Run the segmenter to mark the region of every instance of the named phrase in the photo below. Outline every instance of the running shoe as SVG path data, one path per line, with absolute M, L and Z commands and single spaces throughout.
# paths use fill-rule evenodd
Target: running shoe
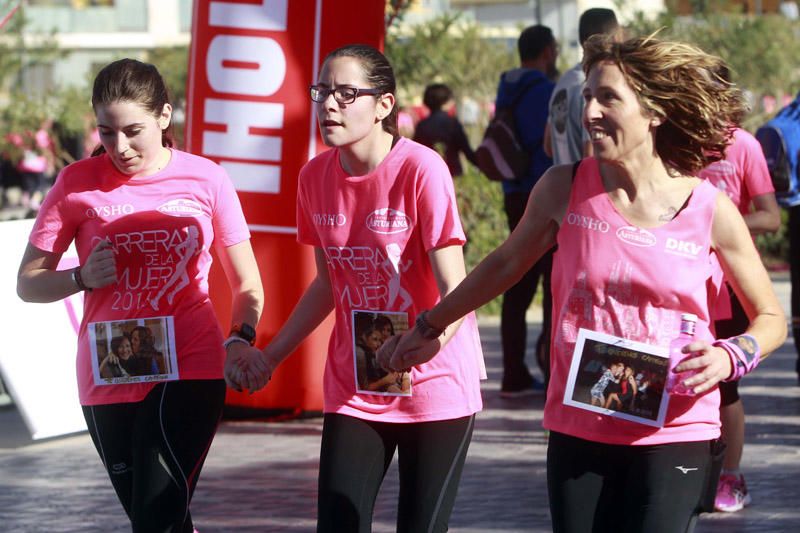
M 715 501 L 715 510 L 722 512 L 736 512 L 742 509 L 751 503 L 751 497 L 748 492 L 743 475 L 721 474 L 719 481 Z

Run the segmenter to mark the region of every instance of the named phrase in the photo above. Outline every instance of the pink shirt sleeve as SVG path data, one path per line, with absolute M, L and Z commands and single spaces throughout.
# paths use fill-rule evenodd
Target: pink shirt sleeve
M 65 252 L 74 238 L 77 230 L 77 219 L 71 215 L 65 189 L 65 184 L 69 179 L 69 166 L 59 173 L 52 188 L 45 197 L 35 222 L 29 238 L 30 244 L 46 252 L 61 253 Z
M 431 150 L 420 151 L 420 167 L 417 188 L 418 225 L 420 226 L 422 242 L 426 251 L 452 245 L 463 245 L 466 239 L 460 221 L 452 178 L 444 160 Z
M 250 238 L 250 234 L 241 206 L 238 196 L 226 172 L 220 167 L 219 179 L 220 183 L 214 206 L 214 233 L 217 244 L 227 247 L 240 243 Z

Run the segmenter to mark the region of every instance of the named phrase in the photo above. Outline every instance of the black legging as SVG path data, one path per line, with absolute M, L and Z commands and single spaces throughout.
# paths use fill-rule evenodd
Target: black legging
M 117 495 L 131 522 L 133 533 L 167 532 L 172 533 L 192 533 L 193 527 L 189 507 L 199 474 L 217 428 L 224 404 L 225 380 L 182 380 L 159 383 L 141 402 L 88 406 L 84 406 L 83 410 L 91 437 L 107 470 Z
M 549 500 L 554 533 L 683 533 L 692 530 L 696 516 L 707 490 L 711 466 L 712 442 L 706 441 L 644 446 L 610 445 L 580 439 L 551 431 L 547 454 L 547 475 Z
M 400 483 L 397 526 L 398 533 L 426 533 L 447 531 L 449 518 L 453 507 L 474 424 L 474 416 L 442 421 L 413 423 L 385 423 L 368 421 L 345 415 L 327 413 L 324 418 L 320 460 L 317 532 L 345 533 L 350 532 L 370 533 L 375 498 L 397 448 Z

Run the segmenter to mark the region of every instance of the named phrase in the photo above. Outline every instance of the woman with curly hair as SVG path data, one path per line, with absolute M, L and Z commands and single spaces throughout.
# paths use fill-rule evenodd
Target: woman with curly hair
M 716 76 L 723 61 L 692 46 L 648 37 L 617 43 L 597 35 L 586 42 L 583 66 L 587 76 L 583 121 L 592 141 L 594 156 L 575 165 L 553 166 L 534 187 L 524 217 L 513 233 L 455 289 L 430 310 L 403 337 L 390 339 L 378 353 L 380 363 L 391 370 L 421 364 L 430 353 L 429 331 L 438 331 L 507 289 L 547 250 L 557 243 L 553 269 L 553 323 L 551 355 L 552 374 L 542 423 L 550 432 L 547 462 L 550 509 L 555 532 L 673 532 L 690 530 L 703 503 L 707 506 L 712 455 L 720 433 L 718 382 L 737 379 L 754 368 L 762 356 L 778 348 L 786 337 L 785 317 L 740 213 L 726 195 L 695 175 L 713 161 L 721 159 L 746 106 L 739 89 Z M 695 338 L 682 351 L 688 356 L 672 369 L 692 391 L 692 395 L 670 395 L 663 423 L 658 427 L 565 404 L 569 370 L 581 329 L 665 349 L 677 333 L 682 312 L 698 315 Z M 713 338 L 707 284 L 712 268 L 709 255 L 716 252 L 728 279 L 751 321 L 743 335 L 726 339 Z

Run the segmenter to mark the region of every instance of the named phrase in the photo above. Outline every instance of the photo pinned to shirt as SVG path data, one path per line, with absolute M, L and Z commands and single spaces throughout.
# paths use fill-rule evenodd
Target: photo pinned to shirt
M 399 335 L 409 329 L 408 314 L 401 312 L 358 310 L 352 310 L 352 322 L 355 386 L 358 393 L 387 396 L 404 396 L 408 397 L 412 396 L 411 377 L 409 372 L 391 372 L 381 368 L 377 361 L 376 355 L 378 350 L 388 338 L 394 335 Z
M 89 323 L 88 330 L 94 381 L 95 385 L 109 385 L 167 381 L 178 380 L 179 376 L 174 334 L 174 320 L 172 316 L 162 316 L 127 320 Z
M 576 341 L 564 397 L 564 404 L 650 426 L 662 427 L 666 416 L 669 395 L 664 392 L 669 365 L 668 350 L 663 347 L 655 346 L 581 328 Z

